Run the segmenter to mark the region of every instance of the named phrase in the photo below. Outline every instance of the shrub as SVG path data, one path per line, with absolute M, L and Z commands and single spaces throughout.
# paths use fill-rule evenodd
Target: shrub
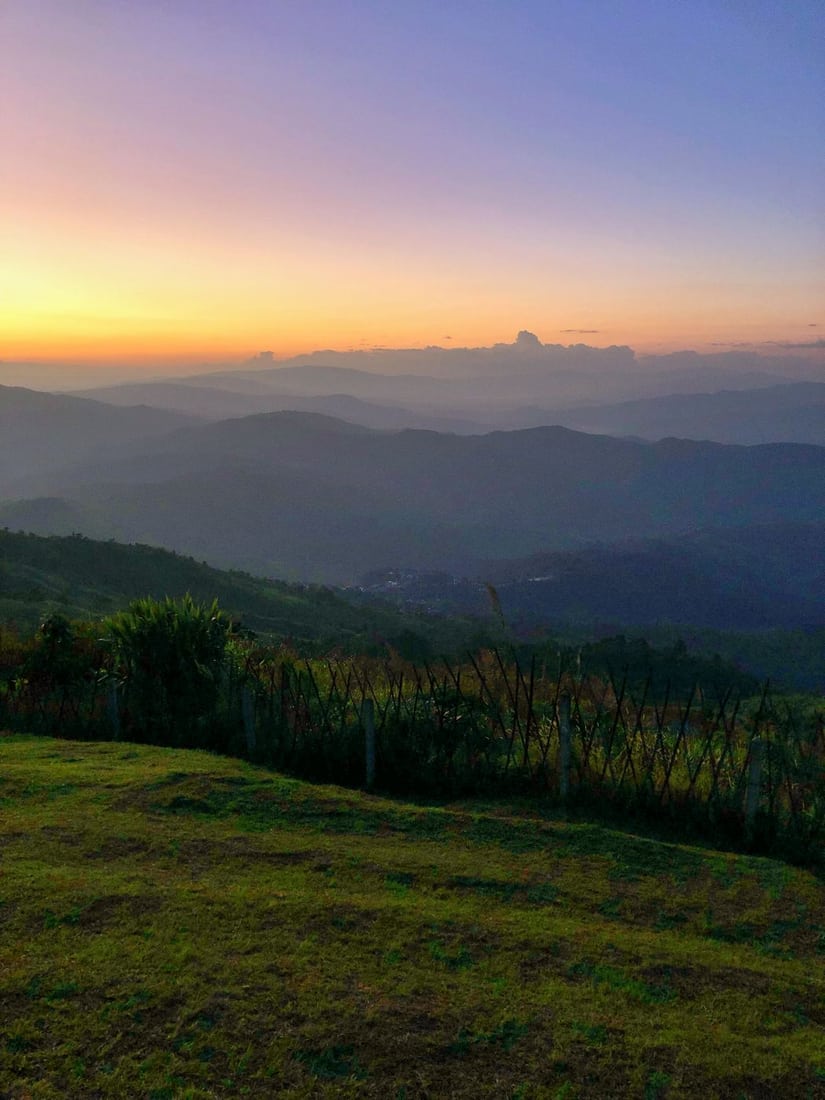
M 219 704 L 231 624 L 229 618 L 219 610 L 216 601 L 209 605 L 198 604 L 188 595 L 181 600 L 167 599 L 159 601 L 147 598 L 135 601 L 124 611 L 108 619 L 105 625 L 113 646 L 117 673 L 124 686 L 124 718 L 131 736 L 157 743 L 219 748 Z

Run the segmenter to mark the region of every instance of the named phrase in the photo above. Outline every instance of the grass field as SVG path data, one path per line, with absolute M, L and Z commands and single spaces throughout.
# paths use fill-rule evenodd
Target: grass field
M 0 1096 L 16 1100 L 32 1097 L 374 1097 L 667 1098 L 825 1098 L 825 883 L 807 872 L 773 861 L 656 841 L 593 825 L 568 823 L 476 804 L 429 808 L 293 781 L 240 762 L 196 752 L 0 735 Z

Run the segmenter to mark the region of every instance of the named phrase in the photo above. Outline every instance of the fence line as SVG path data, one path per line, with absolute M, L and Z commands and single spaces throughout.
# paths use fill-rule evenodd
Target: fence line
M 415 665 L 372 659 L 299 660 L 280 651 L 250 650 L 242 662 L 226 666 L 216 707 L 202 720 L 185 725 L 145 717 L 127 679 L 118 680 L 107 651 L 91 649 L 85 676 L 73 678 L 45 666 L 22 675 L 0 654 L 0 728 L 95 739 L 120 738 L 207 748 L 242 756 L 316 780 L 371 786 L 398 793 L 449 796 L 515 793 L 549 796 L 569 805 L 587 801 L 702 823 L 759 845 L 785 836 L 805 847 L 825 840 L 825 731 L 821 714 L 796 712 L 767 688 L 757 700 L 736 699 L 730 690 L 710 695 L 696 686 L 687 699 L 654 694 L 650 679 L 635 694 L 626 676 L 599 680 L 577 672 L 575 676 L 506 660 L 497 650 L 470 656 L 466 664 Z

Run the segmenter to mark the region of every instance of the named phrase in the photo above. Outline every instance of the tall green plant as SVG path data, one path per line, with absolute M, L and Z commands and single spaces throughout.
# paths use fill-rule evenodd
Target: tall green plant
M 125 689 L 126 718 L 132 733 L 142 739 L 173 744 L 198 744 L 205 747 L 215 738 L 210 737 L 210 727 L 215 728 L 231 623 L 214 600 L 211 605 L 199 604 L 188 595 L 178 602 L 169 598 L 161 601 L 146 598 L 135 601 L 124 611 L 107 620 L 106 629 L 114 648 L 116 667 Z

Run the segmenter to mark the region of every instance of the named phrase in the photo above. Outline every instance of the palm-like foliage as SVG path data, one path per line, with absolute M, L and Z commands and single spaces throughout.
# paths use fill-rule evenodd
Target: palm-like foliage
M 125 689 L 126 714 L 133 731 L 149 739 L 187 743 L 198 730 L 202 733 L 216 712 L 231 623 L 214 600 L 211 605 L 199 604 L 188 595 L 178 602 L 169 598 L 159 601 L 147 598 L 134 601 L 127 609 L 106 621 L 106 629 L 114 647 L 115 667 Z

